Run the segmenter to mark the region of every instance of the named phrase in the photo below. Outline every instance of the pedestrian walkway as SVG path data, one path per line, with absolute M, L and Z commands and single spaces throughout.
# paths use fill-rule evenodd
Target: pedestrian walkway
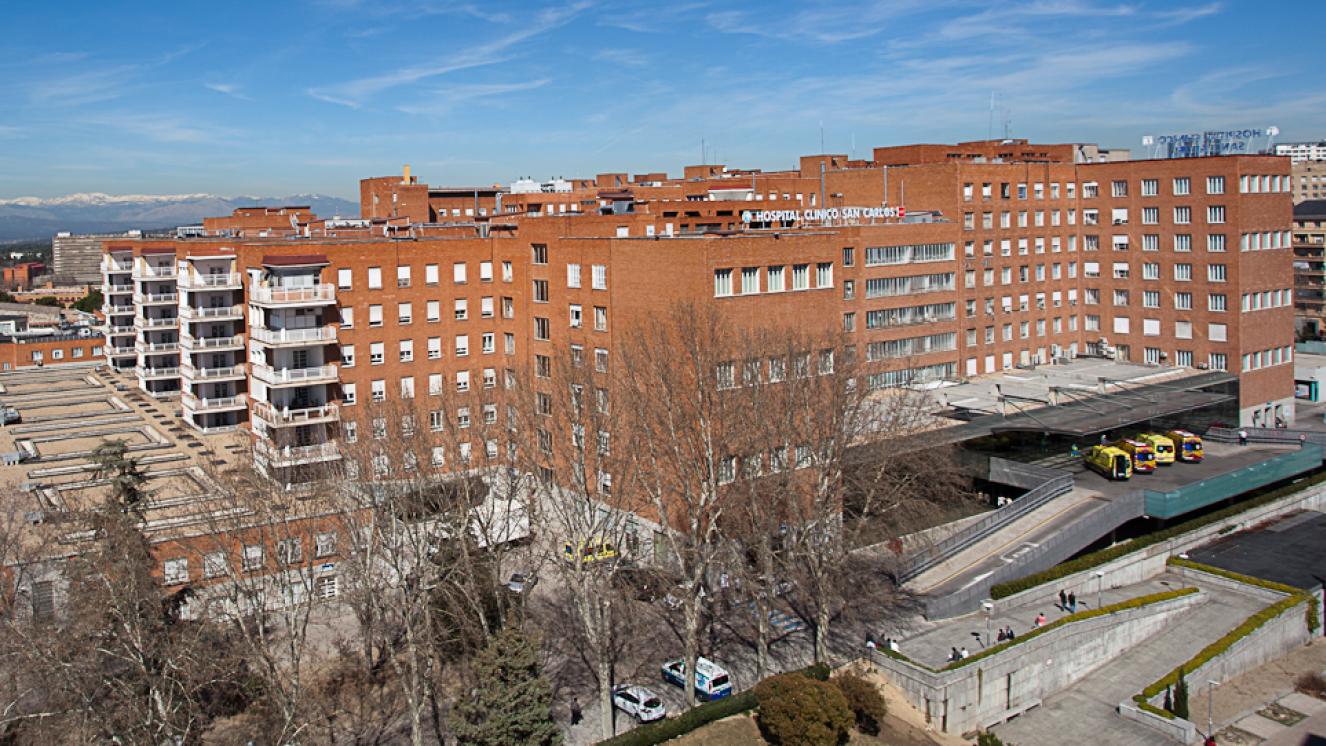
M 1162 631 L 1107 663 L 1062 692 L 1046 699 L 1041 706 L 993 729 L 1004 742 L 1022 744 L 1063 743 L 1089 743 L 1102 746 L 1130 746 L 1171 743 L 1158 733 L 1118 715 L 1116 707 L 1191 657 L 1267 604 L 1265 599 L 1231 589 L 1189 582 L 1202 589 L 1205 602 L 1171 619 Z M 1152 581 L 1178 588 L 1185 580 L 1178 575 L 1169 573 Z M 1197 711 L 1195 692 L 1190 704 Z

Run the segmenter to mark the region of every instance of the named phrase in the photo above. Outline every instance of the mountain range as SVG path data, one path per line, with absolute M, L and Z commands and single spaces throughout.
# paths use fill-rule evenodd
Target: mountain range
M 358 203 L 336 197 L 316 194 L 299 194 L 281 197 L 221 196 L 203 193 L 170 195 L 112 195 L 101 193 L 80 193 L 52 198 L 21 197 L 14 199 L 0 199 L 0 241 L 37 240 L 49 238 L 58 232 L 89 233 L 118 232 L 133 229 L 169 229 L 177 226 L 201 223 L 202 218 L 227 215 L 236 207 L 259 205 L 308 205 L 318 217 L 356 217 L 359 211 Z

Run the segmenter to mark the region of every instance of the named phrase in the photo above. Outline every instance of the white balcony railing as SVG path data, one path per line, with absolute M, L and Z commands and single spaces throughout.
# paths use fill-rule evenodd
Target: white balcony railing
M 284 305 L 300 305 L 329 304 L 335 302 L 335 285 L 325 283 L 310 286 L 298 287 L 255 287 L 250 289 L 250 303 L 269 306 Z
M 144 379 L 153 379 L 179 377 L 179 367 L 152 368 L 141 366 L 137 366 L 135 370 L 137 377 Z
M 167 317 L 147 318 L 137 315 L 134 319 L 134 326 L 141 329 L 172 328 L 178 326 L 180 320 L 176 317 Z
M 337 366 L 331 364 L 305 368 L 273 368 L 266 365 L 254 364 L 253 369 L 253 376 L 257 379 L 270 385 L 310 385 L 320 383 L 334 383 L 337 378 Z
M 198 337 L 186 334 L 180 334 L 181 347 L 188 350 L 210 350 L 230 348 L 242 348 L 245 342 L 242 335 L 215 337 Z
M 105 328 L 108 335 L 120 335 L 133 334 L 137 331 L 138 327 L 131 325 L 107 325 Z
M 227 318 L 243 318 L 243 309 L 238 304 L 233 306 L 203 307 L 181 306 L 179 310 L 179 317 L 190 320 L 209 320 Z
M 136 280 L 153 279 L 168 279 L 176 277 L 177 273 L 177 268 L 173 265 L 166 266 L 138 265 L 133 268 L 132 273 L 132 278 Z
M 282 329 L 278 330 L 256 327 L 250 329 L 249 334 L 251 339 L 269 345 L 286 345 L 329 343 L 337 341 L 337 326 L 320 326 L 316 327 L 295 329 Z
M 181 396 L 181 402 L 184 408 L 195 412 L 208 411 L 219 411 L 246 408 L 248 399 L 246 394 L 240 394 L 235 396 L 206 398 L 197 396 L 189 392 L 184 392 Z
M 189 290 L 224 289 L 239 289 L 242 285 L 242 275 L 237 273 L 202 274 L 195 272 L 186 272 L 178 275 L 177 284 L 179 288 Z
M 255 449 L 260 459 L 275 467 L 285 467 L 336 460 L 341 457 L 335 443 L 330 442 L 298 446 L 277 446 L 265 440 L 257 440 Z
M 107 315 L 126 315 L 135 313 L 135 308 L 133 304 L 123 305 L 111 305 L 107 304 L 102 307 L 103 312 Z
M 163 305 L 167 304 L 172 305 L 178 303 L 178 294 L 174 293 L 163 293 L 153 294 L 135 293 L 133 299 L 135 303 L 143 305 Z
M 102 283 L 102 290 L 104 295 L 131 294 L 134 292 L 134 284 L 116 284 Z
M 162 342 L 152 343 L 141 341 L 136 342 L 134 347 L 136 351 L 146 354 L 158 354 L 178 351 L 180 348 L 179 342 Z
M 105 257 L 101 264 L 101 271 L 108 274 L 129 273 L 133 271 L 132 262 L 114 262 Z
M 273 427 L 293 426 L 328 421 L 339 420 L 339 408 L 337 404 L 331 403 L 315 406 L 292 409 L 288 407 L 279 407 L 271 403 L 263 401 L 259 401 L 254 404 L 253 412 L 255 416 L 261 419 Z
M 107 345 L 105 349 L 107 350 L 109 354 L 116 356 L 135 355 L 137 351 L 135 345 L 115 346 Z
M 240 378 L 246 376 L 246 371 L 243 365 L 209 366 L 196 366 L 190 363 L 184 363 L 179 367 L 183 376 L 195 380 L 214 380 L 232 378 Z

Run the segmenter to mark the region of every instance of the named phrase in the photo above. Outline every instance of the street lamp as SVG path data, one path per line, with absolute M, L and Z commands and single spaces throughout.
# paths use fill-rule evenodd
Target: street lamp
M 1213 739 L 1213 691 L 1215 687 L 1219 685 L 1219 682 L 1208 680 L 1208 737 Z
M 985 642 L 984 646 L 988 648 L 990 639 L 990 624 L 994 607 L 992 600 L 982 601 L 982 607 L 985 617 L 985 625 L 986 629 L 985 634 Z
M 1182 564 L 1180 565 L 1181 575 L 1181 583 L 1186 585 L 1186 567 Z M 1178 558 L 1186 562 L 1189 558 L 1189 556 L 1186 552 L 1178 554 Z
M 1097 570 L 1095 576 L 1098 582 L 1097 595 L 1097 609 L 1103 608 L 1102 607 L 1101 599 L 1104 573 L 1103 571 Z

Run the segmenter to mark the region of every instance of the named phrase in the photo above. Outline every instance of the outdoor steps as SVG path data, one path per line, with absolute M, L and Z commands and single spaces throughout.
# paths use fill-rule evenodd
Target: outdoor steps
M 1267 604 L 1266 600 L 1204 585 L 1205 602 L 1176 617 L 1159 633 L 1099 668 L 1066 690 L 1046 699 L 1038 709 L 992 729 L 1007 743 L 1085 743 L 1123 746 L 1169 743 L 1154 731 L 1119 716 L 1116 711 L 1117 706 L 1192 657 Z M 1189 681 L 1189 705 L 1195 722 L 1205 723 L 1205 682 Z M 1184 584 L 1179 575 L 1170 573 L 1164 577 L 1176 588 Z

